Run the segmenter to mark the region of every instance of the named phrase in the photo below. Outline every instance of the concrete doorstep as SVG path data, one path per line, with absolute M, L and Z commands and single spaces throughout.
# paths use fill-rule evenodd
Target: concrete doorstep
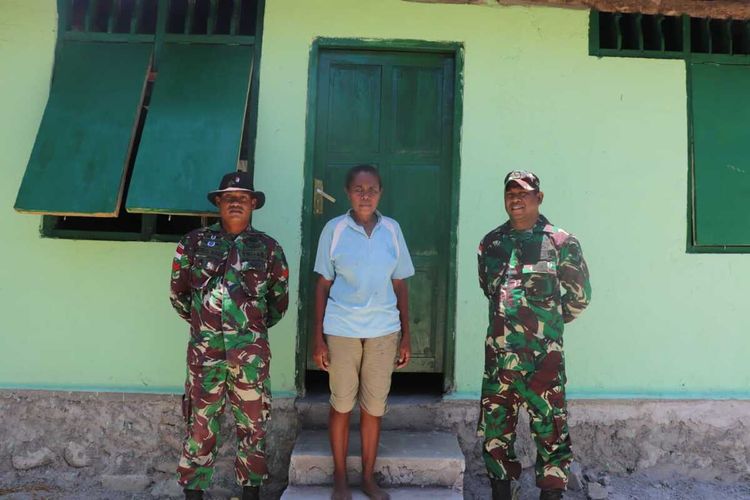
M 465 460 L 455 435 L 443 432 L 382 431 L 379 452 L 375 468 L 375 473 L 383 487 L 387 487 L 393 498 L 461 498 L 462 494 Z M 319 498 L 330 497 L 330 488 L 301 488 L 332 485 L 333 465 L 327 433 L 321 429 L 300 432 L 294 447 L 289 468 L 289 487 L 282 498 Z M 348 475 L 353 485 L 357 485 L 361 472 L 359 435 L 355 430 L 350 437 L 350 447 L 347 462 Z
M 463 494 L 452 489 L 442 488 L 432 488 L 402 487 L 400 488 L 389 488 L 385 489 L 392 500 L 463 500 Z M 332 491 L 331 486 L 290 486 L 284 492 L 281 498 L 283 500 L 330 500 Z M 369 500 L 366 495 L 354 487 L 352 488 L 352 500 Z

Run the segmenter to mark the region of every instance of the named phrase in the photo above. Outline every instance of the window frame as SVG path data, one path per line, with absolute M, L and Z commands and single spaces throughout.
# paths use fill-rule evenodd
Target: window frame
M 140 232 L 87 230 L 83 229 L 64 229 L 56 228 L 58 221 L 66 216 L 48 215 L 43 215 L 39 233 L 46 238 L 80 240 L 109 241 L 167 242 L 179 242 L 185 233 L 159 233 L 156 229 L 157 216 L 169 216 L 165 214 L 137 214 L 141 219 L 141 227 Z M 175 217 L 201 218 L 201 227 L 205 227 L 213 223 L 208 220 L 218 218 L 218 214 L 214 216 L 171 216 Z
M 688 178 L 686 222 L 686 254 L 743 254 L 750 253 L 750 245 L 699 245 L 695 244 L 696 226 L 697 222 L 695 216 L 695 176 L 693 98 L 691 63 L 713 63 L 721 65 L 741 65 L 750 67 L 750 54 L 731 54 L 692 52 L 691 17 L 682 15 L 682 22 L 683 50 L 667 52 L 659 50 L 635 49 L 611 49 L 599 47 L 600 39 L 599 11 L 591 9 L 589 19 L 589 55 L 597 57 L 620 57 L 683 60 L 685 65 L 687 99 L 686 99 L 688 146 L 687 156 L 688 160 Z
M 235 44 L 252 46 L 252 68 L 239 148 L 240 154 L 238 169 L 254 174 L 254 162 L 257 132 L 261 46 L 265 5 L 265 0 L 254 0 L 254 33 L 250 35 L 235 34 L 231 35 L 213 34 L 185 34 L 169 32 L 169 12 L 170 2 L 163 0 L 156 0 L 155 33 L 122 33 L 95 31 L 75 31 L 70 28 L 70 18 L 74 0 L 57 0 L 58 24 L 55 52 L 57 54 L 65 41 L 105 42 L 120 43 L 146 43 L 153 44 L 153 69 L 158 69 L 159 56 L 165 43 Z M 39 229 L 41 236 L 45 238 L 110 241 L 177 242 L 184 234 L 157 233 L 157 217 L 165 216 L 201 218 L 201 226 L 206 226 L 217 214 L 174 215 L 154 213 L 137 213 L 141 220 L 140 232 L 56 228 L 58 221 L 67 216 L 42 214 Z M 125 211 L 127 191 L 122 196 L 119 209 Z M 132 156 L 126 176 L 132 175 Z M 240 29 L 238 20 L 236 26 L 232 26 L 231 30 Z M 87 18 L 86 26 L 91 27 Z M 94 217 L 79 216 L 86 219 Z M 138 122 L 142 119 L 139 114 Z M 236 22 L 233 16 L 232 23 Z
M 694 122 L 693 111 L 693 91 L 691 62 L 715 62 L 721 65 L 728 65 L 727 61 L 720 62 L 710 57 L 701 57 L 699 58 L 691 58 L 685 61 L 686 69 L 687 101 L 688 141 L 688 187 L 686 251 L 691 254 L 745 254 L 750 253 L 750 245 L 702 245 L 696 244 L 696 228 L 697 222 L 695 214 L 696 203 L 695 156 Z M 750 60 L 746 61 L 734 61 L 733 65 L 746 66 L 750 72 Z M 747 206 L 750 210 L 750 200 Z M 750 146 L 747 151 L 750 153 Z

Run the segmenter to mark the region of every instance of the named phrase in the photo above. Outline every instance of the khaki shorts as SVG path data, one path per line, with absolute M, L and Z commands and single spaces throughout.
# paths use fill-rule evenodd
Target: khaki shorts
M 329 353 L 329 383 L 331 394 L 330 403 L 337 412 L 344 413 L 351 412 L 358 399 L 361 408 L 369 414 L 378 417 L 384 415 L 386 410 L 386 402 L 391 384 L 391 378 L 398 352 L 400 331 L 384 336 L 364 339 L 325 335 Z

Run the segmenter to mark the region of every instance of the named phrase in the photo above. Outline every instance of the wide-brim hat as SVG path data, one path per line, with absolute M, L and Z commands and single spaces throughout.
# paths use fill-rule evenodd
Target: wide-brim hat
M 262 208 L 265 203 L 265 194 L 261 191 L 255 191 L 250 173 L 239 171 L 235 172 L 231 172 L 223 176 L 221 181 L 217 190 L 211 191 L 207 194 L 207 198 L 212 204 L 217 205 L 216 200 L 217 196 L 227 192 L 232 192 L 239 191 L 251 193 L 256 200 L 255 210 Z

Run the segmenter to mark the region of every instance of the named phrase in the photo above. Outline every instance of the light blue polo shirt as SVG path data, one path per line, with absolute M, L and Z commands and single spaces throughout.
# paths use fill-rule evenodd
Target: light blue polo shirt
M 314 270 L 326 279 L 333 281 L 325 311 L 323 326 L 324 334 L 356 338 L 370 338 L 387 335 L 399 331 L 401 327 L 397 303 L 391 280 L 407 278 L 414 275 L 414 267 L 400 227 L 397 222 L 376 212 L 378 220 L 369 238 L 363 227 L 358 225 L 348 213 L 330 220 L 324 228 L 320 236 Z

